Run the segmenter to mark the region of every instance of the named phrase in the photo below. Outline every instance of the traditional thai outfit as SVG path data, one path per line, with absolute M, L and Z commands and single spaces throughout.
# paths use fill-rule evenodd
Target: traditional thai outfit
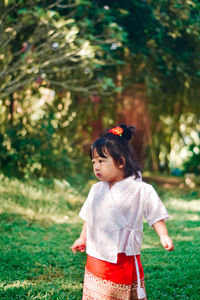
M 88 255 L 85 271 L 83 294 L 83 300 L 89 299 L 98 300 L 112 299 L 115 300 L 119 299 L 123 300 L 127 299 L 146 299 L 144 284 L 144 276 L 142 266 L 140 260 L 140 252 L 142 244 L 143 230 L 143 215 L 151 227 L 156 222 L 160 220 L 166 220 L 169 216 L 162 202 L 153 187 L 140 179 L 136 179 L 135 176 L 130 176 L 118 182 L 109 190 L 109 183 L 101 181 L 93 185 L 83 206 L 79 214 L 82 219 L 87 222 L 87 232 L 86 251 Z

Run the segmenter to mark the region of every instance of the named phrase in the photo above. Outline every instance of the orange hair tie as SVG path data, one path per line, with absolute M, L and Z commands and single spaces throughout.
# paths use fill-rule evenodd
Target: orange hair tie
M 124 130 L 120 127 L 119 126 L 114 128 L 113 128 L 109 130 L 109 132 L 115 135 L 122 136 L 122 134 Z

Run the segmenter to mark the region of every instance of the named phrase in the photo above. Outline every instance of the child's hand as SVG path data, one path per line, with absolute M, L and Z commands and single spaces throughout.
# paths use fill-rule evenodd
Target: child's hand
M 172 241 L 170 237 L 167 235 L 164 236 L 160 238 L 161 243 L 166 250 L 168 251 L 172 251 L 174 250 L 174 246 Z
M 85 240 L 84 240 L 80 238 L 76 240 L 71 248 L 74 254 L 75 252 L 76 254 L 76 250 L 82 252 L 86 251 L 85 250 L 86 244 Z

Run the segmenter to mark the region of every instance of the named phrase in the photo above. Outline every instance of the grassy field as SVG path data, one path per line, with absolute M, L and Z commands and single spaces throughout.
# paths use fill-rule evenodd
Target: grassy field
M 70 247 L 79 234 L 82 223 L 78 216 L 78 212 L 84 200 L 91 182 L 79 193 L 65 181 L 52 180 L 48 182 L 40 181 L 29 181 L 25 182 L 0 176 L 0 182 L 0 299 L 59 299 L 80 300 L 81 296 L 84 268 L 86 256 L 79 253 L 75 255 L 71 252 Z M 200 193 L 196 190 L 172 189 L 168 190 L 159 188 L 159 193 L 165 204 L 171 216 L 167 224 L 175 245 L 175 251 L 170 253 L 165 251 L 161 246 L 155 233 L 145 222 L 143 247 L 141 257 L 145 273 L 148 300 L 167 299 L 200 299 L 200 268 L 199 264 L 200 254 Z

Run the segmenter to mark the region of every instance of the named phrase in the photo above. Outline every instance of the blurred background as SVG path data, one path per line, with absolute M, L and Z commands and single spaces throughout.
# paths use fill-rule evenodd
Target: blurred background
M 146 177 L 155 174 L 166 174 L 184 178 L 189 185 L 196 185 L 200 171 L 200 4 L 198 0 L 155 0 L 103 1 L 71 0 L 67 1 L 55 0 L 50 1 L 30 0 L 5 0 L 0 3 L 1 20 L 0 43 L 0 171 L 7 176 L 16 176 L 20 178 L 64 178 L 69 182 L 90 176 L 92 172 L 88 155 L 91 143 L 97 138 L 102 129 L 122 123 L 136 126 L 137 132 L 133 145 L 137 157 Z

